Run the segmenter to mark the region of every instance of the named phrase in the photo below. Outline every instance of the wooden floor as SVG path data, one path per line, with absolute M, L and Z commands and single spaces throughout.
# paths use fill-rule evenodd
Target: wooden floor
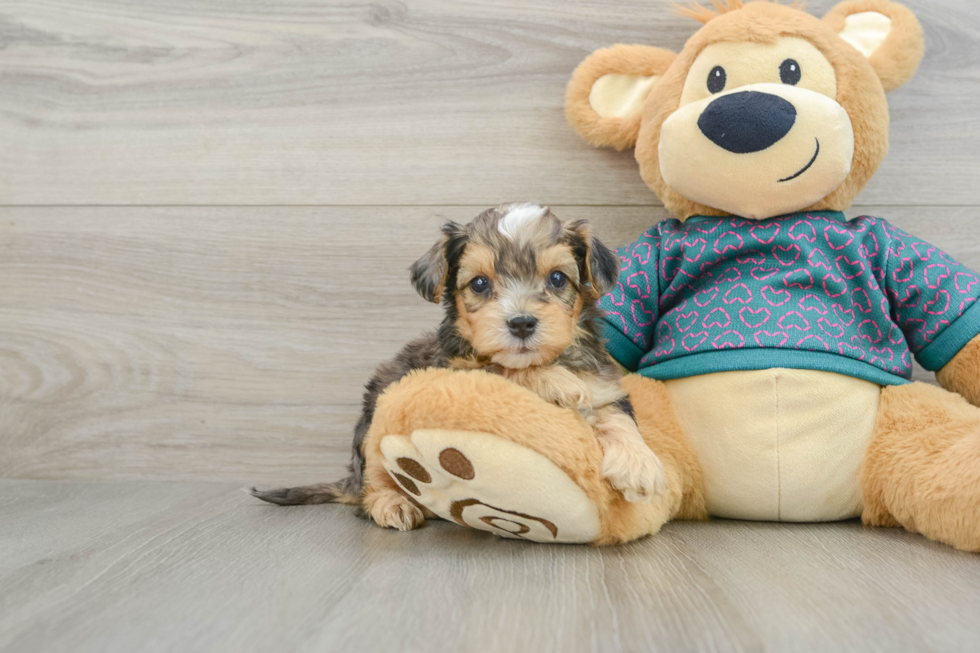
M 409 338 L 437 323 L 441 310 L 416 296 L 405 269 L 435 241 L 442 221 L 468 220 L 490 204 L 529 199 L 552 205 L 560 218 L 593 220 L 605 242 L 619 247 L 667 215 L 642 182 L 632 154 L 595 150 L 580 140 L 563 118 L 563 89 L 575 65 L 593 49 L 622 40 L 679 48 L 698 24 L 672 12 L 667 0 L 411 1 L 259 0 L 0 0 L 0 417 L 0 478 L 205 480 L 244 483 L 303 483 L 342 469 L 363 385 L 373 368 Z M 879 214 L 980 270 L 980 5 L 966 0 L 911 0 L 924 26 L 928 52 L 916 78 L 891 95 L 892 151 L 848 215 Z M 833 2 L 811 0 L 808 9 L 822 15 Z
M 657 537 L 609 549 L 511 542 L 441 522 L 409 534 L 381 529 L 355 517 L 347 506 L 283 508 L 258 504 L 235 488 L 220 484 L 143 482 L 0 481 L 0 650 L 50 653 L 88 651 L 270 652 L 315 651 L 424 651 L 429 652 L 550 651 L 975 651 L 980 641 L 980 566 L 975 555 L 957 552 L 898 530 L 872 531 L 857 524 L 799 525 L 734 522 L 670 524 Z
M 344 465 L 363 383 L 374 366 L 440 316 L 409 287 L 405 268 L 435 240 L 440 222 L 467 220 L 489 205 L 518 199 L 548 203 L 563 219 L 591 218 L 607 243 L 621 246 L 667 214 L 640 178 L 632 154 L 594 150 L 579 140 L 563 118 L 563 89 L 575 65 L 592 50 L 620 41 L 679 49 L 697 25 L 672 13 L 667 0 L 404 0 L 0 0 L 0 480 L 0 575 L 0 652 L 515 650 L 980 650 L 980 560 L 898 531 L 869 531 L 857 524 L 779 525 L 726 522 L 670 525 L 656 538 L 614 550 L 537 546 L 501 541 L 441 523 L 408 536 L 374 529 L 342 508 L 272 509 L 237 492 L 238 485 L 304 483 L 338 476 Z M 969 0 L 905 0 L 924 24 L 928 52 L 916 79 L 891 95 L 891 154 L 847 215 L 878 214 L 980 270 L 980 5 Z M 808 0 L 808 10 L 823 15 L 832 0 Z

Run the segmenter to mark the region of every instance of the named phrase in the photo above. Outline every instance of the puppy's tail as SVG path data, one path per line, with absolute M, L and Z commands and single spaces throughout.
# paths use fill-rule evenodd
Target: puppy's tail
M 335 482 L 288 488 L 281 488 L 261 491 L 253 487 L 247 490 L 251 495 L 264 501 L 280 505 L 305 505 L 333 503 L 361 506 L 361 499 L 359 493 L 353 492 L 350 487 L 350 478 Z

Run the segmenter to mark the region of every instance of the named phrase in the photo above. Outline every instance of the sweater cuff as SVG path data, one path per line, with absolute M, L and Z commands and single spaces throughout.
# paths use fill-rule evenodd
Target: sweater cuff
M 915 355 L 916 359 L 927 371 L 937 371 L 943 367 L 967 344 L 980 333 L 980 301 L 977 301 L 962 315 L 951 324 L 931 343 Z
M 631 372 L 636 372 L 645 353 L 642 349 L 630 340 L 620 329 L 605 320 L 602 337 L 607 340 L 606 347 L 608 351 L 617 362 Z

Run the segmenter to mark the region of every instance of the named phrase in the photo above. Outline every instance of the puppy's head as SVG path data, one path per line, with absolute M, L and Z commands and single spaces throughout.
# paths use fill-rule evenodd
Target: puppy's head
M 466 226 L 451 222 L 444 225 L 442 238 L 410 268 L 415 289 L 428 301 L 445 304 L 447 319 L 472 350 L 468 355 L 513 369 L 549 363 L 576 341 L 598 298 L 616 282 L 620 265 L 615 255 L 593 236 L 587 221 L 561 223 L 548 208 L 530 204 L 510 204 L 488 209 Z

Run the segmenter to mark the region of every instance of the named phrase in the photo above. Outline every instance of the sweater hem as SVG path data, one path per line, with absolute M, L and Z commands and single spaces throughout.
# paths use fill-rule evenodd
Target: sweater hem
M 660 380 L 668 380 L 721 372 L 758 370 L 775 368 L 804 369 L 832 372 L 886 386 L 909 384 L 910 380 L 864 362 L 839 355 L 823 352 L 773 349 L 744 349 L 702 352 L 664 361 L 640 368 L 637 373 L 645 377 Z
M 641 360 L 646 352 L 630 340 L 625 334 L 607 321 L 604 326 L 602 337 L 607 340 L 606 349 L 615 360 L 629 371 L 635 372 L 639 366 Z

